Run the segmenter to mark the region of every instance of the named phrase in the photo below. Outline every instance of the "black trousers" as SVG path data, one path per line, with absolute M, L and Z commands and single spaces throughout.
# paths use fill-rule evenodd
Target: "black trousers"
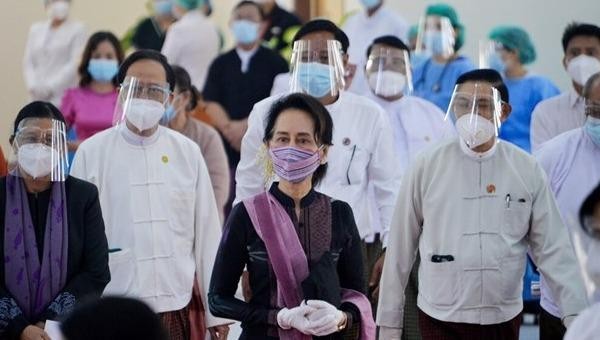
M 554 316 L 541 308 L 540 319 L 540 340 L 562 340 L 565 334 L 566 329 L 562 323 L 561 319 Z

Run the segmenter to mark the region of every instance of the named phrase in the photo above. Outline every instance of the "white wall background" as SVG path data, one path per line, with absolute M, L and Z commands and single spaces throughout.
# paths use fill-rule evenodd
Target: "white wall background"
M 590 22 L 600 24 L 600 1 L 596 0 L 460 0 L 448 0 L 447 2 L 454 6 L 466 28 L 466 42 L 462 52 L 475 59 L 479 39 L 485 38 L 491 27 L 502 24 L 515 24 L 523 26 L 531 35 L 538 51 L 538 59 L 530 68 L 537 73 L 547 75 L 562 89 L 567 89 L 569 85 L 568 79 L 561 66 L 562 52 L 560 40 L 564 27 L 573 20 Z M 28 29 L 32 23 L 45 18 L 42 0 L 1 0 L 2 6 L 0 13 L 0 40 L 2 47 L 0 55 L 0 144 L 6 152 L 11 123 L 19 109 L 28 101 L 22 75 L 21 65 Z M 102 29 L 110 30 L 120 36 L 135 22 L 146 14 L 146 0 L 73 0 L 73 9 L 72 16 L 86 23 L 90 32 Z M 433 1 L 415 0 L 411 1 L 399 0 L 385 0 L 388 6 L 399 12 L 411 23 L 416 23 L 426 6 Z M 215 9 L 213 18 L 228 35 L 228 41 L 231 41 L 227 27 L 230 10 L 237 0 L 213 0 Z M 341 0 L 345 11 L 359 9 L 360 5 L 358 0 Z M 291 7 L 294 0 L 277 0 L 285 7 Z M 340 18 L 331 18 L 336 21 Z

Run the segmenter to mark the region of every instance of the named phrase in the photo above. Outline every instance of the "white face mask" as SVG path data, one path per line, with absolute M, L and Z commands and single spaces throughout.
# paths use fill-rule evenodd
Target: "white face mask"
M 134 98 L 130 100 L 125 116 L 128 121 L 141 131 L 147 130 L 156 126 L 165 113 L 165 109 L 164 105 L 154 100 Z
M 379 73 L 372 73 L 369 77 L 368 81 L 371 89 L 373 90 L 375 94 L 384 97 L 391 97 L 396 96 L 403 92 L 406 86 L 407 80 L 406 76 L 399 72 L 391 71 L 387 70 Z
M 600 71 L 600 62 L 597 58 L 593 57 L 583 54 L 582 54 L 570 60 L 567 66 L 567 71 L 570 77 L 579 85 L 584 86 L 588 79 L 594 74 Z
M 65 1 L 55 1 L 48 5 L 47 13 L 50 19 L 58 20 L 62 20 L 66 19 L 69 13 L 70 6 L 69 2 Z
M 38 178 L 47 176 L 51 173 L 53 160 L 58 161 L 58 153 L 53 148 L 41 143 L 33 143 L 31 144 L 26 144 L 19 147 L 17 157 L 18 163 L 21 169 L 33 178 Z
M 460 137 L 465 141 L 469 148 L 473 149 L 489 141 L 496 133 L 496 128 L 494 124 L 488 120 L 478 115 L 474 115 L 466 114 L 457 119 L 455 126 Z

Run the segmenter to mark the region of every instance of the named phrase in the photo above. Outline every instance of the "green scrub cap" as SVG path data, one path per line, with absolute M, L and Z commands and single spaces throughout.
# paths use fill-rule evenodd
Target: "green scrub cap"
M 426 16 L 438 16 L 445 17 L 449 19 L 452 26 L 456 29 L 458 29 L 458 33 L 454 48 L 457 52 L 464 44 L 464 39 L 465 31 L 464 27 L 460 22 L 457 14 L 454 8 L 447 4 L 441 3 L 437 3 L 439 4 L 434 4 L 427 7 L 426 12 Z
M 175 4 L 187 10 L 192 10 L 197 8 L 203 5 L 204 4 L 204 0 L 175 0 Z
M 500 43 L 508 49 L 513 50 L 518 52 L 519 58 L 522 64 L 528 64 L 536 60 L 536 53 L 535 48 L 527 32 L 520 27 L 512 26 L 500 26 L 495 28 L 490 32 L 489 37 L 490 39 Z

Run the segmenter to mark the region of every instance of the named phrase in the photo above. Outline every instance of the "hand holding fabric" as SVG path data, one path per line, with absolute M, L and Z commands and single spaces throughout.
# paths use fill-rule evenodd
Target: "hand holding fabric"
M 41 328 L 37 326 L 31 325 L 26 327 L 23 331 L 20 336 L 20 340 L 39 340 L 41 339 L 46 340 L 51 340 L 48 334 Z
M 325 301 L 319 300 L 309 300 L 306 304 L 314 310 L 308 315 L 308 319 L 310 322 L 310 334 L 317 336 L 325 336 L 339 331 L 339 325 L 343 322 L 346 317 L 344 313 L 336 308 L 336 307 Z
M 400 340 L 402 335 L 402 329 L 400 328 L 396 328 L 381 326 L 379 330 L 379 339 L 394 340 Z
M 307 316 L 311 312 L 315 309 L 303 303 L 301 305 L 290 309 L 284 308 L 278 312 L 277 317 L 277 322 L 279 326 L 283 329 L 287 330 L 293 328 L 305 334 L 313 334 L 309 332 L 311 324 Z

